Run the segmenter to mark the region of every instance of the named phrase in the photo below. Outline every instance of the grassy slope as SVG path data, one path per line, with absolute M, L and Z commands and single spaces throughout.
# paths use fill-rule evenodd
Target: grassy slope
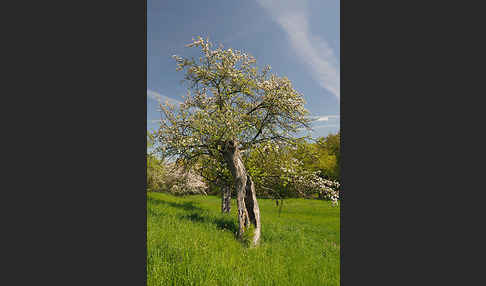
M 257 248 L 248 248 L 234 238 L 238 226 L 236 216 L 236 202 L 232 200 L 232 211 L 230 215 L 220 214 L 220 197 L 193 196 L 182 198 L 160 193 L 149 193 L 147 201 L 147 285 L 335 285 L 339 285 L 340 275 L 339 261 L 340 251 L 339 245 L 340 233 L 339 208 L 331 207 L 329 202 L 313 200 L 293 199 L 286 200 L 280 217 L 274 201 L 259 199 L 262 224 L 262 244 Z

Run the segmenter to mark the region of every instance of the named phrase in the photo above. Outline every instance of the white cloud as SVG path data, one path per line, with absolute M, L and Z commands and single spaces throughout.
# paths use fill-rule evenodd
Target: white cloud
M 340 83 L 339 64 L 327 42 L 320 37 L 311 33 L 309 27 L 309 18 L 306 0 L 297 1 L 291 0 L 256 0 L 285 31 L 289 37 L 290 43 L 297 55 L 308 67 L 313 77 L 319 84 L 323 88 L 327 90 L 340 99 Z
M 324 116 L 317 116 L 310 118 L 318 122 L 321 121 L 329 121 L 329 119 L 336 119 L 340 117 L 340 115 L 328 115 Z
M 159 103 L 163 103 L 167 101 L 169 101 L 170 104 L 177 105 L 181 104 L 182 102 L 178 100 L 171 98 L 156 92 L 148 89 L 147 92 L 147 97 L 159 102 Z
M 340 115 L 319 115 L 317 116 L 313 116 L 309 118 L 314 121 L 311 128 L 315 133 L 316 129 L 331 128 L 338 128 L 340 127 L 340 123 L 339 121 Z M 302 131 L 306 130 L 304 129 L 306 128 L 300 128 L 297 130 Z

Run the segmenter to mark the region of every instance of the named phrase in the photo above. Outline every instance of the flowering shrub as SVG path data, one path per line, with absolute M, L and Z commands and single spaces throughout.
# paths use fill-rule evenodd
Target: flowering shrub
M 147 191 L 158 192 L 168 192 L 176 195 L 199 194 L 206 194 L 206 184 L 203 182 L 201 177 L 195 174 L 194 169 L 188 172 L 184 171 L 182 167 L 177 168 L 172 164 L 167 164 L 153 156 L 149 155 L 147 158 Z
M 202 180 L 202 178 L 195 173 L 194 170 L 184 171 L 182 167 L 176 168 L 172 165 L 169 169 L 171 173 L 166 176 L 165 185 L 165 190 L 175 195 L 205 194 L 206 195 L 207 186 Z
M 324 179 L 320 171 L 313 171 L 306 167 L 303 162 L 293 157 L 289 150 L 295 150 L 294 146 L 281 146 L 269 144 L 261 147 L 261 150 L 256 150 L 246 157 L 246 163 L 255 183 L 257 192 L 261 195 L 274 197 L 276 199 L 295 196 L 300 197 L 310 197 L 317 194 L 318 198 L 332 201 L 334 205 L 338 205 L 340 183 L 336 181 Z
M 308 196 L 314 194 L 318 194 L 319 198 L 328 200 L 332 201 L 334 205 L 338 205 L 339 195 L 339 189 L 340 185 L 338 181 L 333 181 L 321 178 L 318 171 L 317 172 L 303 171 L 297 173 L 293 170 L 289 170 L 283 167 L 282 170 L 288 177 L 292 179 L 291 185 L 300 195 L 304 196 Z

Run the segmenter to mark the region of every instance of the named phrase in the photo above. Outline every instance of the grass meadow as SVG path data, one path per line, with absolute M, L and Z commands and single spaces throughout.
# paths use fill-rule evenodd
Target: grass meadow
M 177 197 L 162 193 L 147 193 L 147 285 L 294 285 L 340 285 L 340 208 L 331 206 L 330 202 L 318 200 L 294 199 L 286 199 L 280 213 L 273 200 L 265 199 L 258 199 L 261 214 L 262 232 L 261 244 L 256 248 L 250 248 L 235 238 L 238 225 L 236 213 L 236 203 L 233 198 L 231 214 L 222 215 L 220 210 L 221 198 L 214 196 L 198 196 Z

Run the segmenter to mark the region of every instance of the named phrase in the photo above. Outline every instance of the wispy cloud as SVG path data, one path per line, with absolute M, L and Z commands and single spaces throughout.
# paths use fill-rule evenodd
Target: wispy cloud
M 315 116 L 311 116 L 310 119 L 311 119 L 313 124 L 311 128 L 315 133 L 316 129 L 331 128 L 339 128 L 340 126 L 339 121 L 340 115 L 317 115 Z M 306 128 L 300 128 L 297 130 L 302 131 L 306 130 L 304 129 Z
M 152 99 L 160 103 L 163 103 L 167 101 L 171 104 L 176 105 L 178 105 L 182 103 L 181 101 L 171 98 L 168 97 L 159 93 L 148 89 L 147 92 L 147 97 Z
M 340 118 L 340 115 L 328 115 L 324 116 L 317 116 L 310 118 L 318 122 L 321 121 L 329 121 L 329 119 L 336 119 Z
M 309 27 L 309 17 L 307 7 L 307 0 L 302 0 L 298 1 L 292 0 L 256 0 L 270 15 L 274 21 L 278 23 L 284 30 L 287 34 L 291 45 L 300 59 L 307 65 L 313 77 L 319 84 L 323 88 L 327 90 L 340 99 L 340 85 L 339 64 L 332 50 L 326 41 L 320 37 L 311 33 Z

